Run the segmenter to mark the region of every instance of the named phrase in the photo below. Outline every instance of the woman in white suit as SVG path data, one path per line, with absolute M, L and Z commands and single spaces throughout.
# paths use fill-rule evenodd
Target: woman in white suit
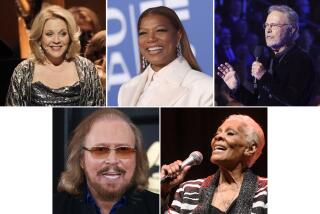
M 140 64 L 142 73 L 122 85 L 119 91 L 118 98 L 118 104 L 121 106 L 213 106 L 213 81 L 211 77 L 201 72 L 197 62 L 191 50 L 187 36 L 183 26 L 177 15 L 173 10 L 163 6 L 160 7 L 150 8 L 143 12 L 139 18 L 138 25 L 140 56 Z

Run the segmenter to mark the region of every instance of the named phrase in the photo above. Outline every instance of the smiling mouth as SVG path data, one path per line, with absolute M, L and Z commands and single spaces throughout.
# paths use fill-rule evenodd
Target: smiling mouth
M 154 47 L 150 47 L 146 49 L 149 53 L 150 54 L 155 54 L 160 53 L 163 49 L 164 48 L 160 46 L 156 46 Z
M 119 179 L 122 174 L 123 173 L 112 171 L 107 171 L 103 173 L 102 172 L 102 176 L 108 179 L 109 180 L 115 180 Z
M 108 180 L 109 181 L 114 182 L 118 180 L 122 176 L 125 174 L 125 170 L 124 170 L 121 168 L 117 166 L 113 167 L 105 167 L 105 168 L 98 171 L 98 175 L 102 176 Z
M 213 152 L 222 152 L 228 149 L 224 146 L 222 145 L 215 145 L 213 148 Z
M 119 180 L 120 178 L 124 173 L 124 172 L 117 171 L 113 170 L 107 170 L 109 171 L 105 171 L 102 173 L 101 174 L 104 178 L 110 182 L 115 182 Z
M 51 49 L 55 51 L 58 51 L 62 49 L 62 46 L 50 46 Z

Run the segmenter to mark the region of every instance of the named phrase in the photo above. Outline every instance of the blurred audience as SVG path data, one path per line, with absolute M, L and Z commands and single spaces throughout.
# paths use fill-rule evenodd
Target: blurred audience
M 93 36 L 95 34 L 102 29 L 101 28 L 101 27 L 98 17 L 95 12 L 90 9 L 86 7 L 70 7 L 72 8 L 68 9 L 73 15 L 76 21 L 76 22 L 80 28 L 81 32 L 80 38 L 81 48 L 80 52 L 81 56 L 84 56 L 84 53 L 87 45 Z
M 85 57 L 90 60 L 94 63 L 97 69 L 101 82 L 105 90 L 106 82 L 106 70 L 105 66 L 106 66 L 105 62 L 106 58 L 106 31 L 105 30 L 101 31 L 100 31 L 93 36 L 91 40 L 88 44 L 85 51 Z
M 251 90 L 253 86 L 253 79 L 250 74 L 251 65 L 254 60 L 254 50 L 257 45 L 265 45 L 264 32 L 263 27 L 269 6 L 276 4 L 284 4 L 284 1 L 274 0 L 226 0 L 222 1 L 215 1 L 215 70 L 220 63 L 228 62 L 237 69 L 238 75 L 240 79 L 245 80 L 247 89 Z M 287 0 L 285 3 L 296 10 L 299 16 L 300 24 L 300 36 L 297 42 L 298 46 L 313 57 L 314 64 L 317 71 L 317 78 L 320 83 L 320 1 L 314 0 Z M 227 89 L 219 77 L 215 74 L 215 105 L 233 105 L 236 103 L 225 90 Z M 313 101 L 309 105 L 320 105 L 320 84 L 317 84 Z M 264 58 L 268 57 L 269 53 L 266 48 Z

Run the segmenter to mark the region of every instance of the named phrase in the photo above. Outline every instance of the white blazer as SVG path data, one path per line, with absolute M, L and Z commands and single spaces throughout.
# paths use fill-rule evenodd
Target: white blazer
M 198 71 L 192 69 L 186 60 L 182 57 L 179 57 L 157 72 L 164 72 L 161 77 L 160 84 L 153 90 L 152 97 L 148 98 L 149 102 L 145 106 L 213 106 L 213 81 L 212 77 Z M 144 72 L 125 83 L 121 86 L 118 95 L 118 106 L 137 106 L 139 99 L 143 92 L 146 84 L 149 73 L 153 72 L 151 66 L 149 65 Z

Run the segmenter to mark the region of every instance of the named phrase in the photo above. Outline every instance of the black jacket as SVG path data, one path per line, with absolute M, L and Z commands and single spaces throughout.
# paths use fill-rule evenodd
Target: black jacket
M 119 214 L 159 214 L 159 195 L 145 190 L 141 192 L 135 190 L 131 190 L 131 191 L 125 194 L 128 196 L 128 199 L 124 206 L 118 209 L 117 212 Z M 95 208 L 92 204 L 88 204 L 81 198 L 76 197 L 64 192 L 54 195 L 53 202 L 53 214 L 96 214 Z
M 296 46 L 292 46 L 282 54 L 279 56 L 275 56 L 270 59 L 267 71 L 257 83 L 257 88 L 254 94 L 251 93 L 242 86 L 237 89 L 230 94 L 245 105 L 274 106 L 281 106 L 285 105 L 296 106 L 301 106 L 308 105 L 313 94 L 315 73 L 312 61 L 308 54 L 304 52 Z

